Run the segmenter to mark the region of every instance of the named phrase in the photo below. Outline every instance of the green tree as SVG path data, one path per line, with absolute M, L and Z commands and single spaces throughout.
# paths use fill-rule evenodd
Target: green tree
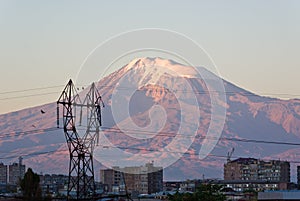
M 193 194 L 189 193 L 180 193 L 178 192 L 173 195 L 169 195 L 169 200 L 172 201 L 197 201 L 197 200 L 194 196 Z
M 224 201 L 226 200 L 226 196 L 220 192 L 222 186 L 218 185 L 205 184 L 201 184 L 197 189 L 194 195 L 198 199 L 196 200 L 207 201 Z
M 39 175 L 33 172 L 31 168 L 28 168 L 28 169 L 20 183 L 21 188 L 23 193 L 24 200 L 29 201 L 39 201 L 43 199 L 41 199 L 41 195 L 40 180 Z
M 222 187 L 223 186 L 217 185 L 205 184 L 201 184 L 196 190 L 196 192 L 192 194 L 193 193 L 177 193 L 173 195 L 170 195 L 169 198 L 170 201 L 225 201 L 226 199 L 225 195 L 223 195 L 220 191 Z

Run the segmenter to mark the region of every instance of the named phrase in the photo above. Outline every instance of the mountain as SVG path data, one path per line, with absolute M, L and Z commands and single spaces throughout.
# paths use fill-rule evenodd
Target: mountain
M 239 157 L 253 157 L 265 159 L 279 159 L 291 161 L 300 161 L 300 149 L 297 145 L 300 135 L 300 100 L 282 100 L 274 98 L 260 96 L 240 88 L 203 68 L 195 68 L 183 65 L 170 60 L 159 58 L 138 58 L 96 83 L 105 105 L 103 109 L 103 123 L 100 141 L 95 153 L 97 176 L 101 165 L 131 165 L 153 161 L 155 165 L 159 165 L 165 167 L 164 171 L 165 179 L 170 180 L 189 179 L 206 177 L 223 178 L 223 165 L 227 159 L 227 152 L 234 148 L 233 159 Z M 21 154 L 24 158 L 24 163 L 38 172 L 67 174 L 68 168 L 68 153 L 63 130 L 56 128 L 56 102 L 1 115 L 0 116 L 0 127 L 2 135 L 0 143 L 1 160 L 6 163 L 15 162 Z M 292 163 L 291 170 L 294 175 L 296 163 Z M 204 153 L 203 158 L 199 157 L 199 153 Z M 80 96 L 84 95 L 85 91 L 80 91 Z M 212 152 L 208 154 L 211 148 Z

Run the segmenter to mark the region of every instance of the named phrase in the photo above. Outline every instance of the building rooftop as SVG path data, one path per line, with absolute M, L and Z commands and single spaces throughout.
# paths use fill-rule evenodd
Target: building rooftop
M 242 163 L 251 162 L 258 161 L 258 159 L 252 158 L 240 158 L 230 161 L 230 163 L 235 163 L 233 162 Z
M 265 192 L 259 192 L 258 195 L 258 200 L 300 200 L 300 191 L 269 191 Z

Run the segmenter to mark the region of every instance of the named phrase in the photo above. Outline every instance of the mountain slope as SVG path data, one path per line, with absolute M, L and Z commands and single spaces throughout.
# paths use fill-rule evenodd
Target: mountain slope
M 158 58 L 142 58 L 136 59 L 117 71 L 99 81 L 97 85 L 106 106 L 103 110 L 103 132 L 108 141 L 133 155 L 127 159 L 129 164 L 136 162 L 142 154 L 153 157 L 159 163 L 172 155 L 176 157 L 181 156 L 178 160 L 173 160 L 174 164 L 165 169 L 165 179 L 175 179 L 202 178 L 203 174 L 207 177 L 215 177 L 222 178 L 223 172 L 223 165 L 226 161 L 226 154 L 233 146 L 235 150 L 233 157 L 254 157 L 270 159 L 300 160 L 300 150 L 296 146 L 268 143 L 269 142 L 298 142 L 300 135 L 300 100 L 283 100 L 259 96 L 238 87 L 224 80 L 226 101 L 219 98 L 218 89 L 214 91 L 218 106 L 226 108 L 226 119 L 221 138 L 211 154 L 201 161 L 198 154 L 203 144 L 212 120 L 212 102 L 206 80 L 202 79 L 192 67 L 185 66 L 169 60 Z M 4 162 L 11 162 L 16 161 L 19 155 L 23 155 L 25 164 L 39 171 L 50 173 L 67 173 L 68 165 L 68 154 L 63 131 L 56 128 L 56 103 L 48 104 L 11 113 L 0 115 L 0 128 L 3 135 L 0 139 L 0 145 L 1 157 Z M 184 146 L 172 147 L 172 142 L 176 136 L 181 140 L 191 140 L 191 145 L 186 152 Z M 215 75 L 200 67 L 201 74 L 209 75 L 213 88 Z M 171 151 L 160 152 L 159 158 L 154 154 L 156 150 L 160 150 L 169 145 Z M 193 111 L 199 111 L 200 117 L 194 120 Z M 255 140 L 251 142 L 238 141 L 242 138 Z M 108 147 L 105 141 L 101 141 L 99 146 Z M 196 132 L 194 137 L 193 128 L 198 123 Z M 96 162 L 96 169 L 98 173 L 100 164 Z M 129 117 L 127 113 L 122 113 L 123 109 L 128 109 Z M 181 124 L 188 125 L 181 128 Z M 217 126 L 223 127 L 221 123 Z M 41 113 L 42 109 L 46 113 Z

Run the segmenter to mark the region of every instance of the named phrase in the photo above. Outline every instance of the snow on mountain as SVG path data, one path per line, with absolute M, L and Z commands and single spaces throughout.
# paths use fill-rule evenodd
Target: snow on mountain
M 167 145 L 172 152 L 160 152 L 159 158 L 163 160 L 176 152 L 186 152 L 172 165 L 165 169 L 165 179 L 173 179 L 202 178 L 203 174 L 207 177 L 223 178 L 223 165 L 226 161 L 227 152 L 234 147 L 235 151 L 232 157 L 253 157 L 271 159 L 300 160 L 300 150 L 295 146 L 279 144 L 265 143 L 270 141 L 283 142 L 298 142 L 300 135 L 300 100 L 283 100 L 259 96 L 238 87 L 224 80 L 226 101 L 219 98 L 218 89 L 210 90 L 215 86 L 213 82 L 216 75 L 203 68 L 196 69 L 166 59 L 158 58 L 139 58 L 133 60 L 122 68 L 102 79 L 96 84 L 101 94 L 106 106 L 103 110 L 103 131 L 108 140 L 115 146 L 121 147 L 133 156 L 128 159 L 129 164 L 144 154 L 155 157 L 155 150 L 163 150 Z M 56 103 L 48 104 L 11 113 L 0 115 L 0 128 L 3 135 L 0 139 L 0 150 L 2 161 L 8 163 L 16 161 L 21 154 L 24 158 L 25 164 L 39 172 L 52 173 L 67 173 L 69 157 L 63 131 L 56 128 Z M 222 134 L 221 139 L 211 153 L 204 159 L 200 160 L 198 155 L 212 120 L 212 100 L 209 91 L 215 96 L 217 105 L 226 108 L 226 120 Z M 172 142 L 177 135 L 178 140 L 192 139 L 191 144 L 186 151 L 184 146 L 172 147 Z M 202 77 L 204 74 L 212 80 L 211 89 Z M 255 140 L 259 142 L 245 142 L 236 140 L 243 138 Z M 195 119 L 194 111 L 199 111 L 200 117 Z M 96 163 L 96 172 L 100 168 L 100 164 Z M 194 136 L 193 130 L 194 126 L 198 126 Z M 185 118 L 181 119 L 184 115 L 182 110 L 186 111 Z M 179 127 L 183 123 L 190 126 Z M 295 168 L 292 164 L 292 171 L 294 174 Z M 114 113 L 118 113 L 118 118 L 116 118 Z M 194 97 L 197 102 L 192 102 Z M 46 113 L 41 113 L 42 109 Z

